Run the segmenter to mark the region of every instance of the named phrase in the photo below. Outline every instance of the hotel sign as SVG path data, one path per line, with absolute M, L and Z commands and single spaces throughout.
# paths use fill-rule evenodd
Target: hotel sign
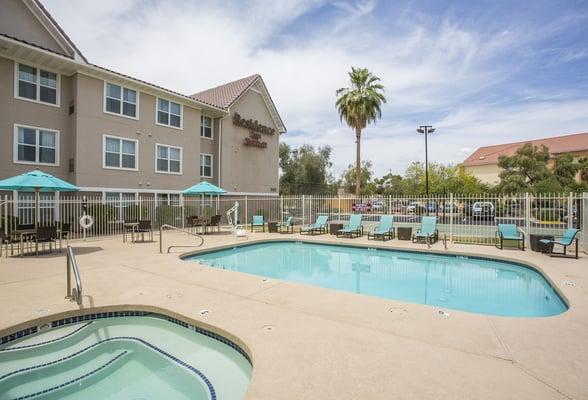
M 267 126 L 262 125 L 256 120 L 242 118 L 238 113 L 235 113 L 233 117 L 233 123 L 234 125 L 249 129 L 249 135 L 243 141 L 244 145 L 262 148 L 267 148 L 267 142 L 262 141 L 263 134 L 271 135 L 275 134 L 276 130 Z

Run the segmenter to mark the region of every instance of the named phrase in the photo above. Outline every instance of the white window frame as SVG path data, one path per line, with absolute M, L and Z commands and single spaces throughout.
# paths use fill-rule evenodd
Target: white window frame
M 103 135 L 102 160 L 102 165 L 103 169 L 107 169 L 129 171 L 139 171 L 139 144 L 138 140 L 129 138 L 116 136 L 107 134 Z M 120 161 L 119 165 L 121 165 L 120 167 L 114 167 L 106 165 L 106 138 L 130 141 L 135 142 L 135 168 L 130 168 L 122 167 L 122 143 L 121 144 Z
M 211 161 L 210 167 L 211 169 L 211 175 L 209 176 L 202 175 L 201 170 L 199 170 L 199 174 L 201 178 L 213 179 L 214 171 L 214 156 L 213 154 L 205 153 L 200 153 L 199 164 L 199 169 L 203 168 L 202 167 L 201 160 L 201 156 L 209 156 Z
M 13 132 L 14 130 L 13 139 L 13 163 L 18 164 L 36 165 L 47 166 L 60 166 L 60 131 L 55 129 L 32 126 L 21 124 L 14 123 Z M 19 127 L 31 129 L 36 129 L 36 142 L 35 146 L 36 152 L 36 160 L 40 159 L 39 158 L 39 130 L 48 131 L 56 134 L 55 145 L 55 163 L 44 163 L 36 161 L 35 162 L 29 161 L 24 161 L 18 160 L 18 129 Z
M 184 115 L 183 108 L 183 104 L 181 103 L 157 96 L 155 106 L 155 124 L 161 126 L 179 130 L 183 130 Z M 171 117 L 171 103 L 174 103 L 180 105 L 180 126 L 178 127 L 171 125 L 171 118 L 168 117 L 168 124 L 159 123 L 158 118 L 158 114 L 159 110 L 158 107 L 160 99 L 169 102 L 169 109 L 168 113 Z M 172 114 L 175 115 L 177 114 Z
M 129 204 L 123 205 L 123 194 L 132 194 L 134 198 L 132 201 L 134 203 L 131 205 L 139 205 L 139 198 L 138 193 L 134 191 L 130 191 L 122 189 L 117 189 L 115 190 L 106 190 L 102 192 L 102 204 L 111 206 L 115 208 L 117 213 L 116 218 L 116 222 L 123 222 L 125 217 L 124 212 L 124 208 Z M 107 193 L 114 194 L 118 194 L 116 201 L 115 199 L 107 200 Z
M 183 148 L 178 146 L 174 146 L 160 143 L 155 143 L 155 172 L 160 174 L 181 175 L 183 174 Z M 178 149 L 180 153 L 180 172 L 173 172 L 169 171 L 169 149 Z M 168 149 L 168 171 L 164 171 L 158 170 L 158 146 L 167 147 Z
M 181 194 L 179 193 L 159 192 L 155 193 L 156 206 L 158 206 L 161 204 L 176 207 L 182 207 L 183 203 L 183 199 Z M 170 197 L 173 196 L 178 196 L 178 203 L 173 205 Z M 164 202 L 161 198 L 161 196 L 166 196 Z
M 103 92 L 103 112 L 106 114 L 113 115 L 121 117 L 135 120 L 139 120 L 139 113 L 140 97 L 141 91 L 116 83 L 108 81 L 104 81 Z M 121 112 L 119 113 L 112 112 L 107 110 L 106 105 L 107 107 L 107 85 L 109 84 L 121 87 L 121 96 L 122 96 L 120 100 L 121 104 Z M 136 116 L 134 117 L 123 114 L 124 93 L 124 89 L 130 90 L 136 92 L 136 101 L 135 105 L 136 109 Z
M 214 140 L 214 119 L 211 117 L 207 115 L 201 114 L 200 131 L 200 137 L 205 139 Z M 202 131 L 204 118 L 209 118 L 210 120 L 211 126 L 210 124 L 211 135 L 210 137 L 203 135 L 203 133 Z
M 32 102 L 34 103 L 60 108 L 61 106 L 61 74 L 54 70 L 39 66 L 38 64 L 32 64 L 18 61 L 14 61 L 14 95 L 15 99 Z M 31 99 L 24 97 L 19 96 L 19 65 L 22 65 L 34 68 L 36 68 L 37 73 L 36 76 L 36 99 Z M 40 74 L 41 70 L 52 73 L 56 74 L 56 104 L 45 102 L 40 100 Z

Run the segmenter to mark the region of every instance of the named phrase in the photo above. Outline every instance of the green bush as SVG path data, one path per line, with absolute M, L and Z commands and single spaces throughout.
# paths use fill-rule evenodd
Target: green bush
M 111 232 L 112 228 L 112 224 L 117 221 L 116 209 L 114 206 L 105 204 L 95 204 L 87 206 L 87 215 L 90 215 L 94 220 L 94 224 L 88 230 L 89 233 L 94 234 L 106 234 Z

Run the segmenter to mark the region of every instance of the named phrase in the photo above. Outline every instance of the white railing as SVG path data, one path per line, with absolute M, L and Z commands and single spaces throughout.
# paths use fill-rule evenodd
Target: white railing
M 70 239 L 123 234 L 125 221 L 150 220 L 154 230 L 165 224 L 180 228 L 187 228 L 189 217 L 209 217 L 213 215 L 222 215 L 221 224 L 226 225 L 226 212 L 238 200 L 240 208 L 238 224 L 249 224 L 254 215 L 263 215 L 266 221 L 281 221 L 292 215 L 297 225 L 312 223 L 320 215 L 328 215 L 330 221 L 347 221 L 351 213 L 360 213 L 364 215 L 366 230 L 377 223 L 381 214 L 394 214 L 396 227 L 417 227 L 423 215 L 437 215 L 440 234 L 445 235 L 450 243 L 494 244 L 496 225 L 500 223 L 514 223 L 527 234 L 561 234 L 567 227 L 576 227 L 581 230 L 580 241 L 584 251 L 588 251 L 588 236 L 586 232 L 588 225 L 588 193 L 578 194 L 518 194 L 514 195 L 494 194 L 465 195 L 455 194 L 424 196 L 325 196 L 321 195 L 265 196 L 178 197 L 164 202 L 142 194 L 137 198 L 110 200 L 100 195 L 85 195 L 81 193 L 55 195 L 43 194 L 40 206 L 40 221 L 42 225 L 57 224 L 67 231 Z M 0 198 L 0 225 L 5 233 L 9 233 L 19 225 L 34 223 L 34 204 L 29 197 L 15 201 L 9 194 Z M 84 214 L 92 216 L 95 225 L 85 230 L 80 227 L 79 220 Z

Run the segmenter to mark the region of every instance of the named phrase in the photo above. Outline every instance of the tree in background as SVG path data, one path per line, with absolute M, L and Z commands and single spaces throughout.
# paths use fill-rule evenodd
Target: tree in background
M 363 161 L 361 165 L 359 177 L 360 179 L 360 195 L 371 195 L 377 193 L 377 188 L 375 184 L 372 180 L 373 176 L 372 165 L 371 161 Z M 347 169 L 343 172 L 340 185 L 347 193 L 351 193 L 355 192 L 357 196 L 357 170 L 353 164 L 350 164 Z
M 439 195 L 452 193 L 457 194 L 464 193 L 478 193 L 487 192 L 490 188 L 478 179 L 457 166 L 450 164 L 446 165 L 432 162 L 429 166 L 429 194 Z M 420 162 L 414 162 L 406 169 L 403 181 L 403 194 L 414 195 L 422 195 L 425 191 L 425 166 Z
M 346 88 L 341 88 L 336 91 L 336 107 L 340 116 L 341 121 L 345 120 L 348 126 L 354 129 L 356 140 L 355 186 L 355 195 L 361 194 L 361 177 L 363 165 L 361 163 L 360 146 L 362 130 L 369 124 L 381 118 L 381 105 L 387 102 L 383 94 L 384 88 L 380 83 L 380 78 L 374 75 L 366 68 L 358 68 L 352 67 L 352 71 L 348 73 L 350 81 L 350 87 Z
M 316 151 L 311 145 L 304 145 L 297 149 L 292 149 L 288 144 L 281 142 L 279 149 L 279 164 L 282 173 L 280 177 L 280 194 L 288 195 L 293 194 L 325 194 L 332 193 L 335 189 L 333 185 L 333 178 L 328 170 L 332 167 L 331 156 L 332 151 L 330 146 L 319 147 Z
M 405 190 L 403 177 L 400 175 L 389 172 L 389 173 L 385 175 L 380 178 L 375 178 L 374 183 L 376 187 L 376 193 L 382 195 L 392 195 L 401 196 L 405 194 Z
M 576 178 L 578 171 L 582 175 L 583 168 L 586 168 L 586 164 L 583 160 L 575 161 L 572 155 L 564 154 L 556 156 L 553 160 L 553 168 L 549 168 L 550 153 L 546 146 L 538 147 L 528 143 L 521 147 L 511 156 L 499 156 L 498 165 L 502 170 L 499 175 L 500 181 L 496 188 L 503 193 L 519 193 L 523 192 L 542 193 L 554 193 L 568 191 L 579 191 L 586 190 L 587 186 L 586 182 L 577 183 Z

